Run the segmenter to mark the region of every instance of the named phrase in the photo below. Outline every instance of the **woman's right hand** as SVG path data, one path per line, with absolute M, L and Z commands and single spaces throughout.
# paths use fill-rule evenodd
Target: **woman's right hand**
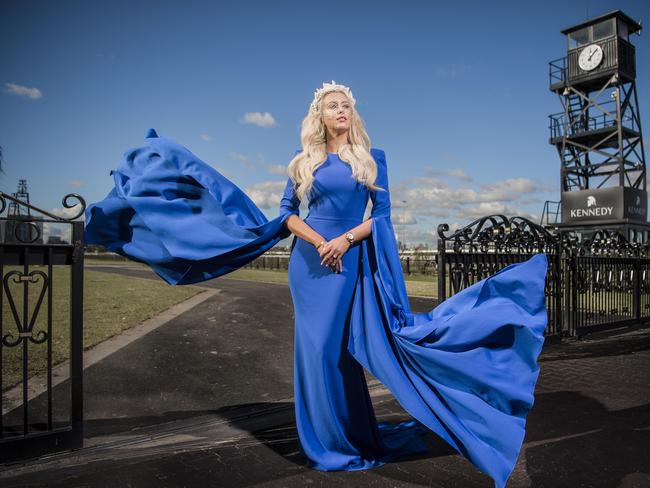
M 335 259 L 330 258 L 326 263 L 322 262 L 324 257 L 328 252 L 329 250 L 327 245 L 330 241 L 323 240 L 324 243 L 318 249 L 319 255 L 321 259 L 321 264 L 329 266 L 332 271 L 337 272 L 342 272 L 342 255 Z

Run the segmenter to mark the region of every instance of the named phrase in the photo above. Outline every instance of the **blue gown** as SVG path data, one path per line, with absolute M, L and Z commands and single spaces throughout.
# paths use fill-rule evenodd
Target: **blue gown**
M 427 451 L 419 436 L 429 428 L 495 481 L 497 487 L 504 486 L 515 465 L 525 433 L 525 418 L 533 403 L 538 370 L 537 359 L 543 343 L 547 317 L 544 289 L 548 258 L 542 252 L 523 262 L 509 266 L 452 296 L 428 313 L 414 313 L 410 309 L 390 215 L 390 196 L 384 151 L 371 149 L 379 170 L 376 184 L 388 191 L 370 191 L 353 179 L 350 166 L 332 153 L 317 170 L 305 222 L 329 240 L 361 223 L 369 197 L 372 201 L 372 234 L 349 248 L 343 257 L 343 271 L 339 274 L 320 264 L 320 256 L 312 244 L 293 236 L 288 276 L 295 313 L 294 378 L 296 423 L 302 449 L 311 467 L 321 470 L 360 470 L 378 466 L 405 455 Z M 284 224 L 289 215 L 301 213 L 291 178 L 287 181 L 278 216 L 269 221 L 243 191 L 184 147 L 149 130 L 147 146 L 126 152 L 121 166 L 113 172 L 115 186 L 104 200 L 87 207 L 85 240 L 147 264 L 163 279 L 172 285 L 202 282 L 236 270 L 291 234 Z M 397 424 L 377 423 L 365 381 L 363 367 L 387 387 L 413 420 Z

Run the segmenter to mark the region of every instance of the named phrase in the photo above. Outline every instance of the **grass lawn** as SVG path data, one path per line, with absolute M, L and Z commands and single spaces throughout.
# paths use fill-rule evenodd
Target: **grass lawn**
M 235 271 L 221 277 L 223 279 L 233 279 L 262 282 L 288 284 L 287 270 L 278 270 L 241 268 Z M 408 294 L 414 296 L 422 296 L 430 298 L 437 298 L 437 276 L 433 276 L 411 275 L 412 276 L 405 276 L 406 285 Z M 122 259 L 106 259 L 86 257 L 84 262 L 91 265 L 106 264 L 138 266 L 148 269 L 145 264 Z
M 143 321 L 200 292 L 200 288 L 194 286 L 172 287 L 161 281 L 129 277 L 86 269 L 84 275 L 84 349 L 93 346 Z M 70 277 L 69 268 L 55 267 L 53 272 L 52 343 L 52 365 L 63 362 L 69 357 L 70 317 L 69 299 Z M 22 381 L 22 360 L 23 344 L 13 347 L 2 346 L 2 388 L 5 390 Z M 47 343 L 35 344 L 28 341 L 28 376 L 45 371 L 47 363 Z M 17 337 L 17 330 L 7 296 L 3 293 L 2 326 L 2 337 L 10 333 Z M 33 328 L 35 338 L 40 330 L 47 331 L 47 292 Z M 21 321 L 23 310 L 23 284 L 13 284 L 10 279 L 10 288 Z M 32 315 L 43 283 L 39 281 L 29 285 L 28 311 Z M 29 270 L 40 269 L 47 272 L 47 268 L 33 267 Z M 5 274 L 12 269 L 5 266 Z
M 282 283 L 287 284 L 288 280 L 287 270 L 277 270 L 247 269 L 239 269 L 221 277 L 221 279 L 234 279 L 252 281 L 276 283 Z M 410 277 L 405 277 L 406 282 L 407 294 L 415 296 L 422 296 L 434 299 L 437 295 L 437 277 L 414 275 Z
M 99 265 L 117 265 L 136 266 L 147 267 L 145 264 L 130 260 L 124 259 L 106 259 L 91 257 L 84 257 L 84 264 Z

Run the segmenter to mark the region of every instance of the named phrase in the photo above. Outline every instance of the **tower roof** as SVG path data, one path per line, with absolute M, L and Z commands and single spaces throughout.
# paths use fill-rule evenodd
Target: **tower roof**
M 622 11 L 618 9 L 603 14 L 566 28 L 561 31 L 561 33 L 566 35 L 576 30 L 578 30 L 584 27 L 613 17 L 619 18 L 628 25 L 628 30 L 629 34 L 636 33 L 642 29 L 641 23 L 634 20 Z

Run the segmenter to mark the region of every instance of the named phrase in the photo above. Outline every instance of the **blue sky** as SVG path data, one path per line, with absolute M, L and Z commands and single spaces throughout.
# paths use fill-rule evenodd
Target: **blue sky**
M 559 30 L 616 8 L 645 23 L 650 20 L 650 3 L 639 0 L 504 2 L 459 1 L 455 2 L 342 2 L 58 1 L 0 0 L 0 145 L 4 148 L 6 167 L 0 181 L 2 191 L 13 192 L 20 177 L 28 180 L 32 202 L 48 210 L 58 208 L 63 194 L 77 191 L 91 203 L 104 197 L 113 184 L 108 172 L 118 166 L 125 150 L 143 145 L 148 127 L 183 144 L 249 193 L 270 219 L 276 216 L 286 177 L 285 168 L 299 143 L 299 128 L 315 89 L 331 79 L 351 87 L 374 146 L 386 150 L 393 203 L 393 222 L 402 241 L 431 243 L 438 223 L 467 224 L 476 216 L 496 211 L 539 218 L 545 199 L 559 200 L 559 160 L 555 148 L 548 144 L 548 115 L 562 110 L 558 97 L 548 90 L 548 61 L 565 56 L 565 38 Z M 650 109 L 650 45 L 644 36 L 631 37 L 637 49 L 637 86 L 643 123 Z

